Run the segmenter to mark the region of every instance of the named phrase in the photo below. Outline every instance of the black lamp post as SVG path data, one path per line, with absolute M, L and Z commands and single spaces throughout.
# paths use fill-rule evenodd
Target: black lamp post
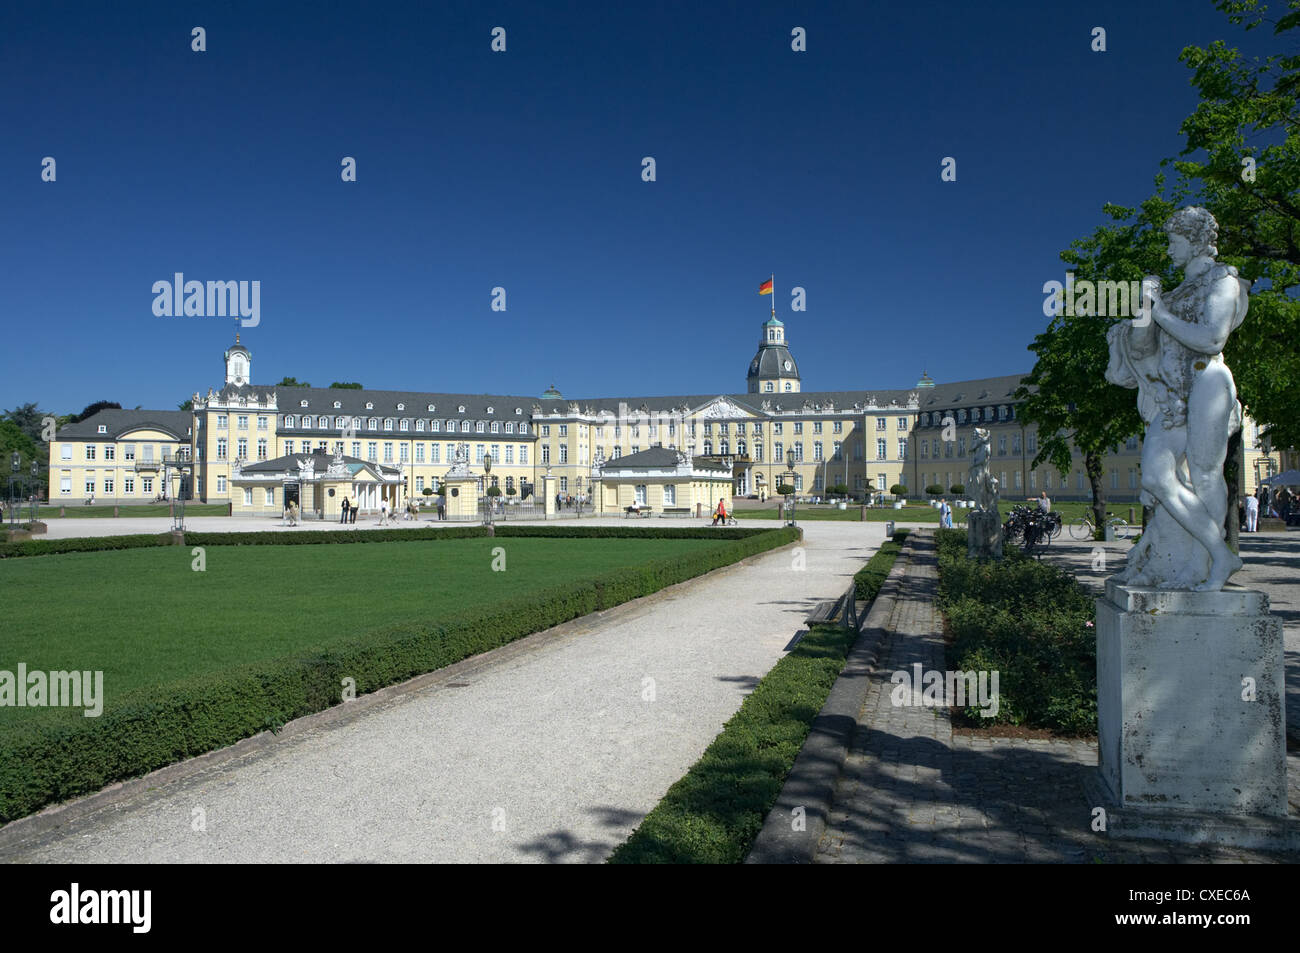
M 795 518 L 795 463 L 793 458 L 787 458 L 787 483 L 791 492 L 787 495 L 788 521 L 787 525 L 792 526 L 796 525 Z
M 33 523 L 37 520 L 39 503 L 38 496 L 39 462 L 35 459 L 31 462 L 32 488 L 30 514 L 30 518 Z
M 490 477 L 492 462 L 491 454 L 484 455 L 483 463 L 484 471 L 484 482 L 485 510 L 484 525 L 492 525 L 494 520 L 493 507 L 493 498 L 489 492 L 491 486 Z
M 14 490 L 14 484 L 15 476 L 19 471 L 21 464 L 21 456 L 19 452 L 15 451 L 12 455 L 11 462 L 11 473 L 9 477 L 9 491 L 8 495 L 9 503 L 9 513 L 11 526 L 16 524 L 17 510 L 18 508 Z

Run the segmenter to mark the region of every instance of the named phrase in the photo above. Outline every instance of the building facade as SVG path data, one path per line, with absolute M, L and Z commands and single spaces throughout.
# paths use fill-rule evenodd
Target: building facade
M 569 399 L 553 386 L 539 397 L 256 385 L 251 352 L 238 341 L 223 354 L 224 380 L 221 387 L 192 395 L 192 412 L 107 410 L 59 430 L 50 446 L 50 501 L 145 502 L 183 492 L 188 499 L 230 503 L 242 512 L 281 513 L 291 492 L 303 493 L 304 480 L 291 478 L 310 457 L 315 475 L 327 455 L 355 468 L 362 512 L 428 497 L 439 487 L 462 443 L 480 493 L 496 484 L 507 500 L 528 498 L 549 474 L 561 497 L 591 500 L 598 458 L 608 463 L 658 447 L 686 453 L 701 466 L 730 469 L 732 496 L 765 498 L 788 481 L 801 496 L 818 496 L 839 485 L 856 494 L 887 493 L 900 484 L 915 498 L 928 487 L 965 485 L 972 429 L 988 428 L 994 449 L 994 469 L 1007 499 L 1034 497 L 1042 490 L 1055 499 L 1091 499 L 1081 454 L 1067 471 L 1031 466 L 1038 449 L 1037 428 L 1020 420 L 1014 395 L 1021 375 L 939 384 L 925 375 L 907 390 L 805 391 L 781 321 L 773 315 L 762 326 L 758 350 L 748 366 L 745 393 Z M 1134 438 L 1107 455 L 1102 469 L 1108 500 L 1136 502 L 1140 491 L 1140 439 Z M 1244 491 L 1280 469 L 1280 457 L 1261 446 L 1258 426 L 1246 420 Z M 313 496 L 310 511 L 325 514 L 334 504 Z

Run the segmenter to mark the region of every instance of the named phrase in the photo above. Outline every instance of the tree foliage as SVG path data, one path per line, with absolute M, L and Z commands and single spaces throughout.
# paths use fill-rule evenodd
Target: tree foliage
M 1230 337 L 1224 353 L 1249 416 L 1262 425 L 1274 446 L 1300 446 L 1300 304 L 1292 294 L 1300 279 L 1300 55 L 1290 51 L 1248 58 L 1221 40 L 1204 47 L 1187 46 L 1179 58 L 1192 72 L 1191 82 L 1201 95 L 1197 108 L 1179 127 L 1186 140 L 1180 160 L 1172 162 L 1186 185 L 1218 219 L 1220 258 L 1238 267 L 1241 276 L 1254 282 L 1247 319 Z M 1300 26 L 1300 0 L 1273 6 L 1285 12 L 1270 20 L 1269 5 L 1258 0 L 1219 0 L 1215 6 L 1248 31 L 1269 23 L 1281 46 L 1295 47 L 1295 29 Z
M 353 382 L 333 382 L 328 386 L 332 389 L 351 389 L 360 390 L 365 389 L 361 383 Z M 306 387 L 310 385 L 302 385 Z
M 312 385 L 308 382 L 301 382 L 293 377 L 286 376 L 275 386 L 296 387 L 311 387 Z

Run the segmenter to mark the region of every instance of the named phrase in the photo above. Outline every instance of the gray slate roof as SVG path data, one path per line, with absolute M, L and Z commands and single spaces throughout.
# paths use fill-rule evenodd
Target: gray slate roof
M 172 435 L 178 440 L 187 441 L 192 424 L 192 416 L 188 411 L 170 410 L 145 410 L 103 409 L 81 422 L 68 424 L 56 431 L 56 440 L 113 441 L 128 431 L 145 427 L 161 430 Z M 107 431 L 102 434 L 97 430 L 102 424 Z
M 647 468 L 669 468 L 678 466 L 678 451 L 660 446 L 655 446 L 639 452 L 608 460 L 603 468 L 604 472 Z M 699 469 L 713 469 L 729 471 L 729 467 L 720 461 L 698 457 L 693 457 L 693 465 Z
M 751 362 L 746 379 L 765 378 L 780 378 L 798 380 L 799 376 L 797 364 L 788 348 L 784 345 L 764 344 Z M 791 370 L 786 370 L 783 363 L 788 360 L 791 364 Z
M 273 387 L 277 394 L 279 414 L 309 412 L 313 414 L 390 417 L 402 416 L 446 419 L 529 420 L 536 398 L 517 395 L 483 394 L 457 394 L 402 391 L 291 387 Z M 372 409 L 365 409 L 367 401 L 374 405 Z M 396 409 L 399 403 L 404 405 L 404 411 Z M 427 410 L 430 403 L 436 408 L 432 411 Z M 340 403 L 340 408 L 333 407 L 336 401 Z M 493 407 L 493 413 L 487 413 L 489 407 Z M 463 412 L 458 409 L 462 405 L 466 408 Z M 307 407 L 300 406 L 305 399 Z
M 286 455 L 272 459 L 244 464 L 241 468 L 241 473 L 258 473 L 280 474 L 286 471 L 297 472 L 300 468 L 301 461 L 311 459 L 316 475 L 321 475 L 334 461 L 334 455 L 330 453 L 313 452 L 308 454 L 299 453 Z M 397 467 L 383 465 L 344 455 L 343 460 L 346 465 L 366 467 L 374 471 L 396 473 Z

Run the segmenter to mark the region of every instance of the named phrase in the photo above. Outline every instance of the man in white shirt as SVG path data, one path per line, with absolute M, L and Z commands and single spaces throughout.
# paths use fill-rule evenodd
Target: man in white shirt
M 1038 505 L 1041 511 L 1045 513 L 1050 512 L 1051 508 L 1051 501 L 1046 495 L 1045 490 L 1040 492 L 1040 497 L 1038 501 Z
M 1255 495 L 1247 495 L 1245 499 L 1245 519 L 1247 532 L 1257 532 L 1257 524 L 1259 513 L 1259 498 Z

